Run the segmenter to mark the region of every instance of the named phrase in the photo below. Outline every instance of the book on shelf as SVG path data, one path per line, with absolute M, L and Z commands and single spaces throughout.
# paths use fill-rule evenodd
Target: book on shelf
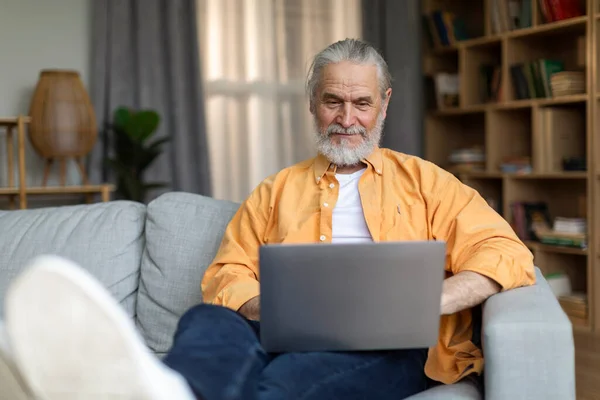
M 515 95 L 517 99 L 549 98 L 553 96 L 551 82 L 551 78 L 553 74 L 564 71 L 564 66 L 563 62 L 559 60 L 540 59 L 532 62 L 517 63 L 510 66 L 510 73 Z
M 425 33 L 431 47 L 438 48 L 455 45 L 457 42 L 469 39 L 469 36 L 464 19 L 452 12 L 440 10 L 436 10 L 423 16 L 425 27 Z
M 585 170 L 586 142 L 585 134 L 586 130 L 586 116 L 584 110 L 575 108 L 553 107 L 539 108 L 539 119 L 533 132 L 532 139 L 533 165 L 536 172 L 543 173 L 552 173 L 567 170 Z
M 583 15 L 583 7 L 580 0 L 538 0 L 539 8 L 542 18 L 545 23 L 555 22 L 571 18 L 579 17 Z
M 501 88 L 502 78 L 501 65 L 493 64 L 485 64 L 480 67 L 481 86 L 480 84 L 481 92 L 480 96 L 483 103 L 492 102 L 497 102 L 502 100 L 502 93 Z
M 442 109 L 454 107 L 459 107 L 459 92 L 460 86 L 458 73 L 436 73 L 433 77 L 437 109 Z
M 492 30 L 493 34 L 497 34 L 512 30 L 526 28 L 530 27 L 532 24 L 532 0 L 491 0 L 490 7 Z
M 551 226 L 551 220 L 547 204 L 544 202 L 522 202 L 516 201 L 510 204 L 512 219 L 512 224 L 515 232 L 521 240 L 530 240 L 539 241 L 540 239 L 537 234 L 540 230 L 549 230 Z

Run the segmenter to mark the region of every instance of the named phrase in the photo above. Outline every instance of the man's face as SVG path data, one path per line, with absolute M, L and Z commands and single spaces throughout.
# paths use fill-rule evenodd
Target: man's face
M 391 93 L 391 88 L 386 93 L 386 98 L 383 102 L 379 90 L 377 68 L 373 65 L 359 65 L 348 62 L 327 65 L 323 70 L 313 109 L 316 132 L 316 141 L 318 150 L 332 162 L 340 166 L 356 165 L 379 145 L 389 97 Z

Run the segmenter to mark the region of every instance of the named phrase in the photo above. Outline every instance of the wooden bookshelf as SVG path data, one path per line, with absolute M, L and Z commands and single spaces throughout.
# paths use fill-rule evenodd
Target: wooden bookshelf
M 600 203 L 600 119 L 596 117 L 600 109 L 600 64 L 597 60 L 600 43 L 600 0 L 582 0 L 580 6 L 581 15 L 547 23 L 539 0 L 530 0 L 530 9 L 520 9 L 519 21 L 530 19 L 528 26 L 506 26 L 496 7 L 508 0 L 423 0 L 423 74 L 428 92 L 428 100 L 424 124 L 425 144 L 425 158 L 455 173 L 463 182 L 479 191 L 510 223 L 514 221 L 511 204 L 515 202 L 546 202 L 551 217 L 585 218 L 587 222 L 587 248 L 580 248 L 543 244 L 537 241 L 524 241 L 534 255 L 536 265 L 546 274 L 560 272 L 569 276 L 573 289 L 587 295 L 588 311 L 586 319 L 572 318 L 574 329 L 580 332 L 600 333 L 600 216 L 597 210 Z M 535 92 L 534 98 L 523 96 L 524 87 L 519 85 L 519 70 L 514 66 L 535 64 L 540 72 L 550 67 L 539 59 L 559 61 L 565 71 L 577 71 L 584 80 L 580 91 L 558 96 L 548 82 L 539 81 L 540 87 L 527 87 L 529 93 Z M 449 43 L 441 44 L 439 38 L 429 39 L 431 30 L 437 28 L 430 15 L 437 11 L 446 12 L 462 20 L 462 29 L 468 31 L 468 38 L 459 38 L 463 33 L 454 30 L 448 34 Z M 435 82 L 439 73 L 457 74 L 459 83 L 456 104 L 443 106 L 436 102 Z M 473 170 L 457 169 L 452 157 L 459 149 L 480 148 L 484 157 Z M 494 65 L 499 77 L 499 96 L 490 96 L 481 72 L 485 65 Z M 530 161 L 530 168 L 516 174 L 501 168 L 506 160 L 516 157 Z M 564 156 L 582 158 L 584 168 L 565 171 L 559 160 Z M 548 137 L 562 137 L 563 141 L 549 141 Z M 443 19 L 442 23 L 448 29 L 449 19 Z

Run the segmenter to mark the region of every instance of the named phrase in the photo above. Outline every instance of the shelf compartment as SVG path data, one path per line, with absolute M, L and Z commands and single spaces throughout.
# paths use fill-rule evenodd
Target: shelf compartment
M 535 258 L 536 258 L 535 264 L 542 272 L 545 275 L 560 273 L 567 275 L 570 279 L 571 285 L 573 291 L 587 293 L 587 258 L 576 254 L 550 253 L 536 252 Z
M 492 172 L 502 172 L 501 165 L 511 158 L 524 158 L 531 157 L 531 130 L 532 122 L 531 120 L 532 112 L 530 108 L 525 108 L 521 109 L 505 110 L 500 109 L 489 112 L 486 122 L 487 164 L 487 171 Z
M 576 316 L 567 314 L 571 320 L 575 329 L 579 329 L 586 330 L 590 328 L 589 323 L 589 319 L 592 314 L 592 309 L 593 305 L 590 296 L 591 290 L 587 265 L 588 265 L 588 257 L 583 257 L 579 254 L 555 253 L 534 250 L 534 263 L 541 271 L 544 276 L 556 273 L 565 274 L 569 279 L 573 292 L 580 292 L 586 294 L 587 298 L 587 315 L 583 316 L 580 315 Z
M 582 32 L 576 31 L 560 31 L 551 30 L 547 33 L 556 36 L 522 36 L 511 38 L 506 42 L 506 57 L 505 61 L 506 69 L 505 81 L 506 100 L 541 99 L 548 101 L 556 101 L 551 99 L 559 98 L 552 87 L 550 77 L 557 72 L 567 71 L 581 73 L 586 80 L 586 44 L 585 28 Z M 586 95 L 588 86 L 585 82 L 580 92 L 575 92 L 565 97 Z M 552 40 L 552 45 L 548 46 L 548 40 Z
M 460 80 L 461 84 L 460 101 L 461 107 L 467 107 L 477 105 L 495 103 L 502 100 L 502 65 L 501 61 L 502 49 L 501 42 L 497 41 L 494 41 L 468 47 L 460 50 L 459 61 Z
M 425 146 L 429 161 L 434 163 L 443 168 L 451 169 L 452 165 L 449 160 L 452 153 L 456 150 L 470 148 L 485 148 L 485 115 L 481 113 L 469 114 L 447 115 L 442 116 L 433 114 L 425 117 L 425 130 L 427 134 Z
M 514 225 L 516 221 L 512 213 L 513 211 L 512 207 L 515 202 L 537 203 L 542 202 L 546 203 L 551 225 L 556 217 L 577 218 L 587 218 L 587 180 L 573 179 L 563 180 L 565 179 L 504 179 L 503 193 L 504 215 L 507 220 Z M 588 221 L 588 232 L 589 234 L 591 221 Z M 529 239 L 524 236 L 523 239 Z
M 458 52 L 456 51 L 448 52 L 450 51 L 435 51 L 435 52 L 423 55 L 423 67 L 424 75 L 428 77 L 432 77 L 436 74 L 445 72 L 450 73 L 458 73 Z
M 487 176 L 477 177 L 477 174 L 462 174 L 458 176 L 462 183 L 474 189 L 485 199 L 489 206 L 501 215 L 503 210 L 502 197 L 502 189 L 503 183 L 501 177 L 485 177 Z
M 532 159 L 534 172 L 541 174 L 582 173 L 587 174 L 588 166 L 586 150 L 587 146 L 587 109 L 586 104 L 567 104 L 568 105 L 542 107 L 534 110 L 534 120 L 532 134 Z

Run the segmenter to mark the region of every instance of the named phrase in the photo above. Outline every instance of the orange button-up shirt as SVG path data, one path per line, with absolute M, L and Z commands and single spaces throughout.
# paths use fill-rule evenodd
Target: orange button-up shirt
M 457 180 L 453 175 L 425 160 L 386 149 L 376 149 L 365 161 L 367 169 L 359 181 L 360 197 L 367 225 L 373 241 L 441 240 L 447 243 L 447 255 L 445 267 L 448 276 L 468 270 L 482 274 L 498 282 L 503 290 L 533 284 L 535 280 L 532 254 L 517 237 L 507 222 L 491 208 L 476 191 Z M 204 301 L 238 310 L 245 302 L 259 294 L 259 273 L 258 262 L 259 246 L 269 243 L 331 242 L 332 232 L 332 213 L 337 201 L 339 184 L 335 177 L 336 168 L 321 155 L 283 170 L 261 183 L 241 206 L 226 229 L 222 243 L 214 260 L 205 273 L 202 283 Z M 483 370 L 483 352 L 471 341 L 473 326 L 471 310 L 465 310 L 455 314 L 441 317 L 438 343 L 429 352 L 424 371 L 431 379 L 448 384 L 456 382 L 466 375 Z

